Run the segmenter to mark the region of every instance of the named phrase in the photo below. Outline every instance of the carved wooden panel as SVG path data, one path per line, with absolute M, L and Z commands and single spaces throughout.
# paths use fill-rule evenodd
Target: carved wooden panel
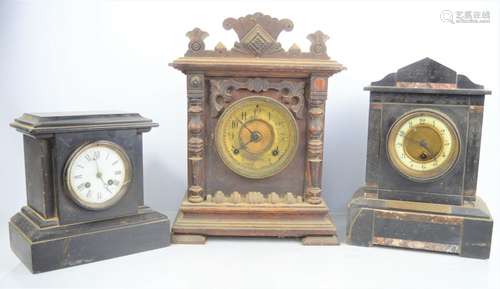
M 304 87 L 305 83 L 302 81 L 280 80 L 279 81 L 262 78 L 250 78 L 246 79 L 210 79 L 210 98 L 211 116 L 216 117 L 233 101 L 235 100 L 232 94 L 235 90 L 245 89 L 249 91 L 258 93 L 273 90 L 279 93 L 279 100 L 289 108 L 296 118 L 300 119 L 303 117 L 304 97 Z
M 274 192 L 268 194 L 264 194 L 260 192 L 251 192 L 241 193 L 237 191 L 232 192 L 227 194 L 221 191 L 216 191 L 214 195 L 207 194 L 206 198 L 206 202 L 208 203 L 225 204 L 223 203 L 242 204 L 295 204 L 302 203 L 302 195 L 297 195 L 291 192 L 288 192 L 281 194 Z

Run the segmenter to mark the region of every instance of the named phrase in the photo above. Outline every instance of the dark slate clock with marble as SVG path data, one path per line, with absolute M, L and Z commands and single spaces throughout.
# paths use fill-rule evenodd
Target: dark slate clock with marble
M 464 76 L 428 57 L 402 68 L 365 88 L 370 92 L 370 105 L 366 176 L 366 185 L 356 192 L 349 203 L 349 210 L 347 239 L 350 244 L 364 246 L 393 246 L 458 254 L 465 257 L 489 258 L 493 222 L 486 205 L 476 194 L 484 101 L 485 95 L 492 93 Z
M 16 119 L 11 125 L 23 134 L 24 144 L 27 203 L 9 222 L 10 242 L 12 250 L 33 273 L 37 273 L 96 261 L 167 246 L 169 242 L 169 222 L 168 218 L 144 205 L 143 178 L 142 134 L 158 124 L 135 113 L 109 112 L 81 112 L 79 113 L 27 113 Z M 70 174 L 70 167 L 81 168 L 81 172 Z

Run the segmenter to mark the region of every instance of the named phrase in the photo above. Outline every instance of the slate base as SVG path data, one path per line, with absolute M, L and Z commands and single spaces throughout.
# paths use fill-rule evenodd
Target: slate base
M 170 236 L 169 219 L 164 215 L 154 211 L 147 207 L 141 207 L 136 215 L 121 217 L 109 220 L 75 224 L 71 225 L 59 226 L 55 220 L 44 220 L 28 207 L 23 207 L 21 211 L 12 217 L 9 223 L 10 244 L 13 251 L 32 273 L 38 273 L 97 261 L 169 246 Z
M 462 206 L 378 199 L 376 193 L 368 192 L 362 187 L 355 194 L 349 203 L 347 233 L 347 243 L 360 246 L 391 246 L 456 254 L 465 257 L 484 259 L 489 258 L 491 244 L 493 221 L 485 203 L 478 197 L 474 203 L 470 202 Z

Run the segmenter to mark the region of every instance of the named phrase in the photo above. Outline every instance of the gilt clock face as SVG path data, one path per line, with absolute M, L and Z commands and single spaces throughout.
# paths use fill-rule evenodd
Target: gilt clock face
M 443 175 L 452 167 L 458 156 L 460 148 L 460 144 L 457 131 L 452 121 L 443 114 L 436 111 L 428 110 L 415 110 L 404 115 L 394 123 L 389 132 L 387 145 L 389 158 L 391 162 L 397 170 L 405 176 L 413 180 L 420 181 L 426 181 L 434 179 Z
M 131 177 L 131 163 L 125 151 L 117 144 L 107 141 L 97 141 L 80 147 L 70 157 L 66 165 L 65 176 L 67 188 L 73 200 L 82 207 L 95 210 L 108 208 L 120 200 L 122 196 L 126 193 Z
M 269 177 L 278 173 L 288 166 L 294 157 L 298 147 L 298 128 L 293 116 L 285 106 L 272 98 L 259 96 L 251 96 L 239 100 L 231 104 L 220 117 L 216 129 L 216 147 L 219 155 L 226 166 L 236 173 L 244 177 L 258 179 Z

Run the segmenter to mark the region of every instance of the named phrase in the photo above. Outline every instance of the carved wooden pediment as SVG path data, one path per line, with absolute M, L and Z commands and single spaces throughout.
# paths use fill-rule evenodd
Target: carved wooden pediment
M 294 25 L 292 21 L 288 19 L 277 19 L 259 12 L 238 18 L 228 18 L 224 20 L 223 27 L 228 30 L 235 30 L 239 40 L 235 42 L 233 47 L 229 51 L 220 41 L 213 50 L 206 50 L 204 40 L 209 34 L 201 29 L 196 28 L 186 34 L 190 41 L 185 56 L 232 57 L 294 58 L 315 59 L 329 59 L 325 42 L 330 38 L 320 31 L 309 34 L 306 38 L 311 41 L 310 52 L 302 52 L 300 48 L 297 44 L 293 44 L 287 51 L 283 50 L 281 43 L 277 41 L 279 36 L 282 31 L 291 31 Z

